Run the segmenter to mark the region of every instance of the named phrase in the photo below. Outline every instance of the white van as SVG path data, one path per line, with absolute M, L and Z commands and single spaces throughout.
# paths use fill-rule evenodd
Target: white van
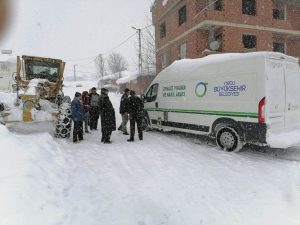
M 144 98 L 145 108 L 145 119 L 150 127 L 168 131 L 172 130 L 177 131 L 210 136 L 215 138 L 218 146 L 227 151 L 239 151 L 245 143 L 269 146 L 275 148 L 285 148 L 300 143 L 300 71 L 297 59 L 280 53 L 267 52 L 217 54 L 198 59 L 186 59 L 175 62 L 158 74 L 150 86 Z

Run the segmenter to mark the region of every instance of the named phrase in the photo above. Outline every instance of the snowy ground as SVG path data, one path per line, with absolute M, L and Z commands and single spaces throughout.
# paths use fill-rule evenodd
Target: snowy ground
M 31 128 L 25 132 L 10 132 L 0 124 L 0 225 L 150 225 L 300 225 L 300 145 L 285 151 L 255 148 L 248 148 L 239 154 L 220 152 L 210 141 L 207 145 L 205 139 L 174 134 L 155 132 L 145 132 L 145 140 L 127 144 L 127 137 L 115 131 L 112 137 L 113 144 L 105 145 L 100 143 L 101 132 L 97 131 L 84 136 L 85 140 L 78 144 L 73 144 L 71 140 L 54 139 L 49 133 L 36 133 Z M 76 91 L 83 91 L 92 87 L 93 83 L 85 83 L 88 87 L 78 87 L 70 85 L 64 89 L 66 93 L 73 96 Z M 117 112 L 120 96 L 109 94 Z M 120 122 L 119 114 L 116 121 Z

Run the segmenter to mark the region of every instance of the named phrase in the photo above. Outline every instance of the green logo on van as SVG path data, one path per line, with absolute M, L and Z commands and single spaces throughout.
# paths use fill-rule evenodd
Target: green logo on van
M 200 82 L 196 85 L 195 90 L 195 92 L 196 96 L 201 98 L 205 96 L 207 92 L 207 84 L 209 83 Z

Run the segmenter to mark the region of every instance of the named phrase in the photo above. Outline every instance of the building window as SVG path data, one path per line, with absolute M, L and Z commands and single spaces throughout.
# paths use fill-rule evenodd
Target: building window
M 274 52 L 278 52 L 285 53 L 285 47 L 284 43 L 278 43 L 274 42 L 273 45 L 273 50 Z
M 183 45 L 182 43 L 179 47 L 180 57 L 180 59 L 184 59 L 187 58 L 187 45 L 185 42 Z
M 186 6 L 184 6 L 180 8 L 178 12 L 179 18 L 179 25 L 181 25 L 186 22 L 187 18 L 187 13 Z
M 167 65 L 167 57 L 165 53 L 161 55 L 160 58 L 161 69 L 164 69 Z
M 285 18 L 285 10 L 283 9 L 273 9 L 273 19 L 284 20 Z
M 222 0 L 218 0 L 215 2 L 214 9 L 218 11 L 222 11 Z
M 160 23 L 160 38 L 164 38 L 166 35 L 166 25 L 164 21 L 161 25 Z
M 256 1 L 254 0 L 243 0 L 242 5 L 242 13 L 248 15 L 255 16 L 256 14 Z
M 255 35 L 243 35 L 243 44 L 245 49 L 252 49 L 256 48 L 257 39 Z

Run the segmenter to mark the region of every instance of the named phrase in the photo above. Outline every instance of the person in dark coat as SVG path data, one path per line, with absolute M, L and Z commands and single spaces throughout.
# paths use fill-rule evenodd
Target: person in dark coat
M 75 144 L 75 142 L 83 140 L 83 123 L 84 115 L 83 106 L 81 102 L 81 93 L 77 92 L 76 91 L 75 96 L 71 104 L 72 118 L 74 124 L 73 135 L 73 141 Z
M 100 113 L 99 106 L 99 98 L 100 98 L 99 94 L 95 91 L 98 90 L 94 87 L 93 87 L 90 94 L 89 93 L 89 98 L 90 112 L 89 110 L 90 118 L 90 129 L 93 130 L 97 130 L 98 122 Z
M 135 131 L 135 125 L 137 122 L 137 127 L 139 136 L 139 140 L 143 140 L 142 122 L 144 105 L 142 100 L 138 97 L 136 96 L 135 91 L 131 90 L 130 92 L 130 96 L 128 100 L 128 107 L 130 122 L 130 139 L 126 140 L 129 142 L 133 142 L 134 141 Z
M 82 100 L 84 112 L 84 123 L 85 133 L 89 133 L 88 129 L 89 121 L 89 108 L 90 110 L 89 101 L 89 95 L 87 91 L 83 91 L 82 96 Z
M 123 131 L 124 136 L 125 135 L 128 135 L 127 129 L 128 117 L 128 111 L 127 107 L 128 103 L 127 104 L 130 90 L 127 88 L 125 88 L 124 93 L 121 98 L 119 111 L 121 115 L 122 119 L 122 122 L 118 129 L 118 130 Z
M 101 89 L 101 94 L 99 102 L 100 107 L 101 123 L 101 127 L 102 135 L 101 142 L 106 143 L 111 143 L 110 139 L 112 132 L 116 130 L 116 125 L 115 112 L 112 104 L 108 96 L 108 90 L 104 88 Z

